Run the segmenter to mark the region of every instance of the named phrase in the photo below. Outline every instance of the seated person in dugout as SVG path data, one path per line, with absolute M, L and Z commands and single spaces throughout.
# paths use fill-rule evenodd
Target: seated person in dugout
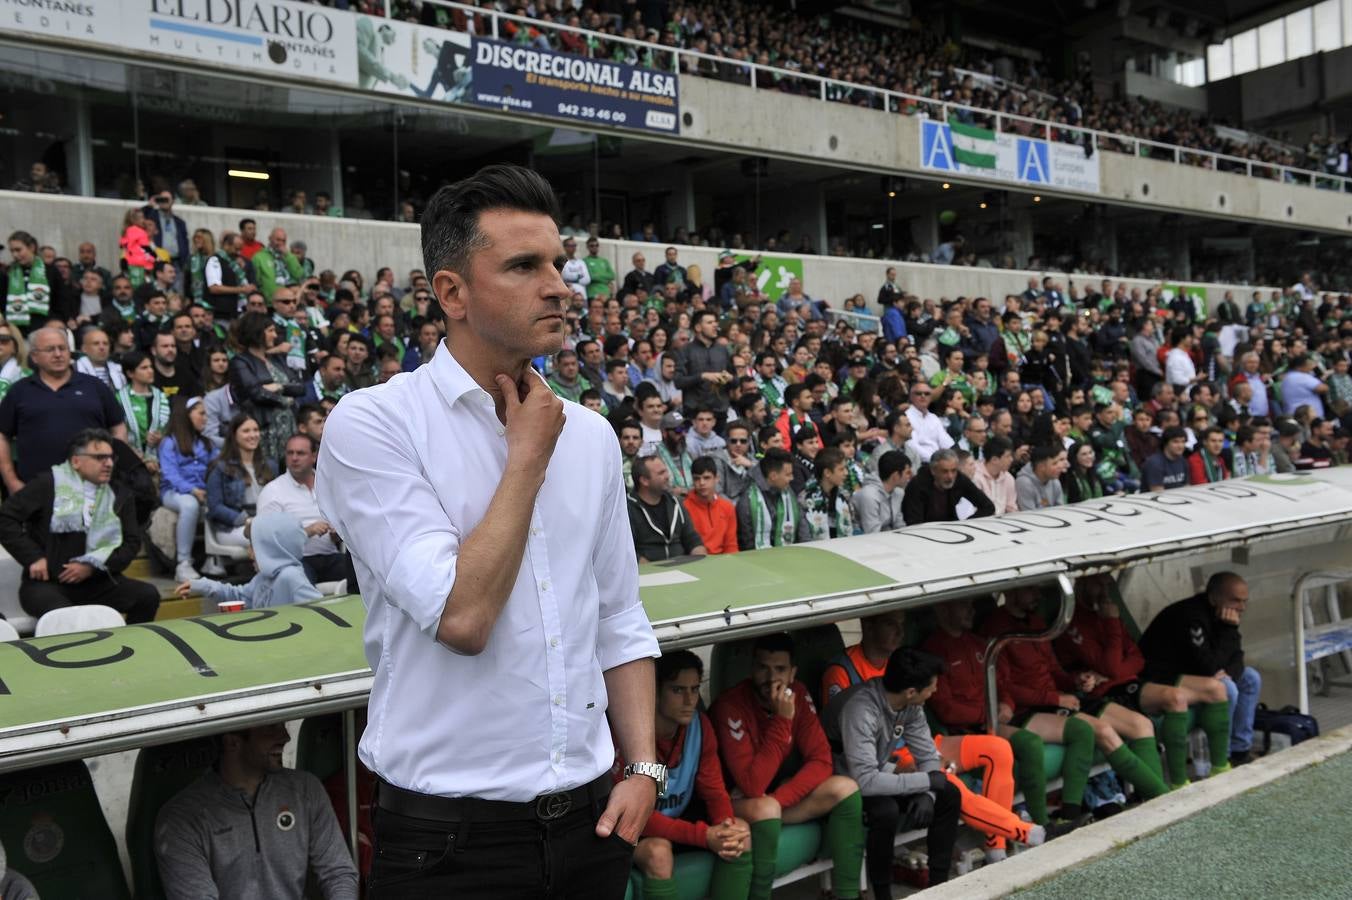
M 1221 572 L 1210 577 L 1203 593 L 1172 604 L 1160 612 L 1142 635 L 1141 650 L 1146 660 L 1143 676 L 1146 680 L 1165 685 L 1198 688 L 1206 683 L 1196 679 L 1218 679 L 1227 692 L 1230 716 L 1229 765 L 1244 764 L 1252 759 L 1253 722 L 1261 690 L 1261 678 L 1256 669 L 1246 666 L 1239 625 L 1247 604 L 1249 589 L 1243 578 L 1232 572 Z M 1208 731 L 1213 773 L 1227 769 L 1225 757 L 1218 747 L 1219 738 Z
M 1089 772 L 1095 745 L 1103 752 L 1111 768 L 1146 801 L 1167 792 L 1152 723 L 1144 716 L 1103 698 L 1080 698 L 1077 679 L 1061 667 L 1048 641 L 1016 641 L 1003 647 L 997 666 L 999 691 L 1013 700 L 1012 716 L 1000 722 L 1000 735 L 1025 727 L 1047 742 L 1066 744 L 1062 817 L 1074 820 L 1082 815 L 1082 808 L 1071 799 L 1084 791 L 1078 774 Z M 1048 628 L 1036 611 L 1041 595 L 1035 586 L 1006 591 L 1005 604 L 987 617 L 981 632 L 988 638 L 1014 632 L 1037 633 Z M 1069 781 L 1073 773 L 1078 783 Z
M 781 827 L 824 817 L 824 853 L 833 860 L 833 881 L 836 898 L 859 897 L 858 881 L 863 851 L 862 803 L 856 782 L 833 773 L 831 752 L 807 688 L 796 680 L 793 639 L 786 633 L 764 635 L 754 641 L 752 676 L 725 691 L 711 707 L 720 756 L 735 789 L 732 793 L 735 814 L 750 823 L 752 847 L 752 883 L 749 897 L 760 900 L 770 897 Z
M 749 894 L 751 874 L 751 835 L 748 823 L 734 815 L 732 801 L 724 784 L 716 737 L 710 719 L 698 709 L 703 668 L 700 658 L 686 649 L 666 653 L 656 661 L 656 735 L 658 756 L 668 768 L 667 788 L 642 832 L 634 854 L 634 864 L 644 873 L 643 900 L 678 897 L 673 865 L 675 855 L 685 852 L 709 851 L 717 857 L 708 894 L 714 900 L 742 900 Z M 615 773 L 619 781 L 625 762 L 617 758 Z
M 1169 784 L 1173 789 L 1187 784 L 1188 728 L 1188 706 L 1197 705 L 1197 722 L 1207 735 L 1212 758 L 1223 761 L 1212 769 L 1213 774 L 1229 770 L 1229 705 L 1224 684 L 1215 676 L 1177 675 L 1169 683 L 1149 680 L 1143 674 L 1146 660 L 1121 621 L 1119 608 L 1109 594 L 1110 577 L 1105 575 L 1079 577 L 1075 585 L 1076 610 L 1069 628 L 1053 643 L 1060 662 L 1073 674 L 1086 697 L 1110 700 L 1130 710 L 1164 717 L 1159 736 L 1164 745 Z
M 974 827 L 987 834 L 986 851 L 988 863 L 1005 859 L 1008 832 L 1027 825 L 1010 812 L 1014 795 L 1014 758 L 1009 740 L 980 732 L 963 735 L 935 735 L 933 739 L 944 767 L 959 773 L 975 769 L 983 770 L 981 796 L 962 789 L 963 817 Z M 822 694 L 827 719 L 834 715 L 835 697 L 849 688 L 884 675 L 891 655 L 901 646 L 905 627 L 905 612 L 898 610 L 861 619 L 861 642 L 850 647 L 823 672 Z M 892 755 L 898 771 L 914 771 L 914 755 L 900 743 Z M 989 815 L 983 807 L 992 802 L 1005 813 L 995 816 L 1003 827 L 989 830 L 979 824 Z M 1034 739 L 1038 756 L 1037 771 L 1043 770 L 1042 741 Z M 983 677 L 978 690 L 979 696 L 985 694 Z M 941 685 L 949 676 L 945 674 L 940 677 Z M 1040 782 L 1045 796 L 1044 777 Z
M 1009 807 L 971 793 L 954 773 L 956 767 L 942 763 L 922 707 L 936 689 L 944 661 L 914 648 L 899 648 L 890 655 L 884 675 L 853 686 L 835 698 L 825 712 L 824 725 L 838 771 L 848 775 L 860 785 L 867 824 L 867 869 L 875 898 L 890 898 L 894 841 L 898 825 L 904 821 L 907 827 L 928 826 L 929 885 L 948 881 L 959 817 L 981 832 L 1033 845 L 1043 844 L 1049 834 L 1043 826 L 1022 821 Z M 1002 754 L 1007 781 L 1012 760 L 1006 744 Z M 907 754 L 903 762 L 896 759 L 899 748 Z

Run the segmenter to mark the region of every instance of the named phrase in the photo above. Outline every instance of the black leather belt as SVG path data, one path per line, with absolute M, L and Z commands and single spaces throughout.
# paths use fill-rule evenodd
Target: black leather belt
M 571 813 L 589 809 L 603 802 L 608 796 L 614 782 L 607 772 L 590 783 L 567 791 L 541 795 L 530 801 L 502 801 L 473 798 L 450 798 L 409 791 L 379 779 L 376 790 L 376 803 L 379 808 L 401 816 L 441 822 L 496 822 L 557 820 Z

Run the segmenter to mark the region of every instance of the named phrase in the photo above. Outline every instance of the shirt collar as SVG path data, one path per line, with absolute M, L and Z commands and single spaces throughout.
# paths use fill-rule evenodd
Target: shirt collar
M 451 353 L 444 339 L 440 344 L 430 364 L 434 383 L 446 402 L 453 407 L 463 398 L 468 396 L 472 399 L 482 398 L 482 401 L 491 401 L 491 396 L 480 387 Z

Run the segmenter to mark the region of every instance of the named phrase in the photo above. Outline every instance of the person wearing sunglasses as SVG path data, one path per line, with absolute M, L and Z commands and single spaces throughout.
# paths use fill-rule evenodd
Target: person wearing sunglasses
M 174 266 L 175 276 L 173 289 L 181 294 L 184 288 L 183 275 L 189 268 L 192 246 L 185 221 L 173 212 L 175 197 L 168 183 L 164 182 L 156 185 L 147 205 L 142 208 L 143 217 L 157 225 L 153 237 L 155 245 L 165 250 Z
M 152 621 L 159 605 L 159 592 L 152 584 L 123 576 L 122 572 L 140 551 L 140 531 L 131 494 L 111 483 L 114 465 L 113 435 L 102 429 L 83 429 L 70 440 L 64 460 L 35 475 L 0 507 L 0 543 L 24 570 L 19 590 L 19 602 L 27 614 L 38 617 L 51 610 L 76 605 L 101 604 L 125 613 L 129 624 Z

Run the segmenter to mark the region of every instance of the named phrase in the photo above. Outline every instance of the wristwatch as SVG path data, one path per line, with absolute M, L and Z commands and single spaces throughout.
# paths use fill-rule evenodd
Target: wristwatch
M 665 795 L 667 783 L 667 766 L 659 763 L 651 762 L 635 762 L 625 766 L 623 773 L 625 780 L 634 774 L 650 777 L 657 783 L 657 795 L 660 799 Z

